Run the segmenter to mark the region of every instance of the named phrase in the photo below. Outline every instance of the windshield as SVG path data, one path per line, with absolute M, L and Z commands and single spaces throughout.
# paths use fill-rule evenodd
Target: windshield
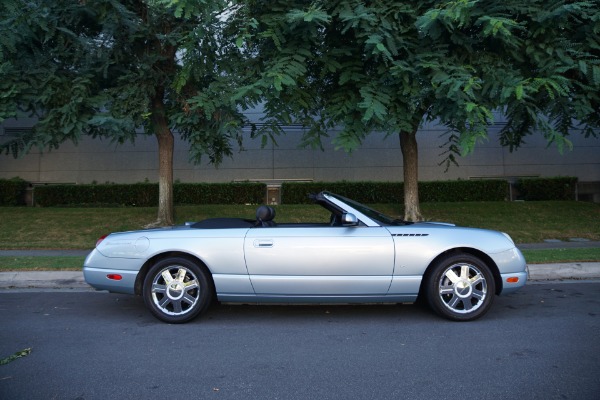
M 393 218 L 355 201 L 336 194 L 329 193 L 327 194 L 349 205 L 354 208 L 358 211 L 382 225 L 405 225 L 409 223 L 400 219 Z

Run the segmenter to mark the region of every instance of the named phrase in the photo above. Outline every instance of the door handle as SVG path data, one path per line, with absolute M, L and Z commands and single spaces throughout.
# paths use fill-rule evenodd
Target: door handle
M 269 248 L 273 247 L 273 240 L 261 239 L 255 239 L 253 243 L 254 247 L 259 248 Z

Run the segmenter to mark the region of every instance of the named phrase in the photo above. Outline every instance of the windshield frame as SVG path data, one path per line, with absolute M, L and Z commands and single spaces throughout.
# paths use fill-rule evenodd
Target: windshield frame
M 395 218 L 389 216 L 363 204 L 353 200 L 340 195 L 329 192 L 323 192 L 323 195 L 331 197 L 347 205 L 361 214 L 365 216 L 375 222 L 381 226 L 393 226 L 404 225 L 408 224 L 405 221 Z

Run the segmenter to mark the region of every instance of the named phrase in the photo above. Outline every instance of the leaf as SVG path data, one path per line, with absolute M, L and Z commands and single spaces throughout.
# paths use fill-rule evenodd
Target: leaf
M 520 84 L 516 86 L 515 91 L 515 96 L 517 100 L 523 100 L 524 88 L 522 84 Z
M 364 87 L 359 90 L 363 99 L 358 105 L 361 108 L 365 109 L 362 121 L 365 122 L 369 122 L 373 117 L 382 122 L 387 114 L 387 106 L 383 103 L 389 103 L 390 97 L 384 93 L 380 92 L 375 92 L 371 87 Z
M 594 84 L 595 85 L 600 85 L 600 67 L 598 66 L 593 66 L 592 71 L 592 81 Z
M 319 7 L 314 7 L 316 6 L 312 5 L 305 11 L 296 9 L 292 10 L 287 13 L 287 19 L 290 23 L 302 21 L 305 22 L 315 22 L 321 25 L 326 24 L 330 22 L 331 18 L 328 14 Z
M 273 82 L 274 86 L 278 92 L 282 90 L 282 78 L 279 74 L 275 76 Z
M 236 45 L 238 48 L 242 48 L 244 41 L 244 37 L 242 36 L 238 36 L 236 39 Z
M 31 352 L 31 348 L 27 348 L 23 350 L 18 352 L 17 352 L 10 356 L 3 359 L 0 359 L 0 365 L 5 365 L 19 358 L 20 358 L 28 356 Z

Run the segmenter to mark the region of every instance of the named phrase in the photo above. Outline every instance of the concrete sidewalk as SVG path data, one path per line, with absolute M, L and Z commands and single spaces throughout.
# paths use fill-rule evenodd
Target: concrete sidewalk
M 81 271 L 24 271 L 22 272 L 0 272 L 0 290 L 15 289 L 62 289 L 93 290 L 90 286 L 86 284 Z M 565 280 L 600 279 L 600 262 L 592 263 L 575 263 L 553 264 L 533 264 L 529 265 L 529 281 Z

